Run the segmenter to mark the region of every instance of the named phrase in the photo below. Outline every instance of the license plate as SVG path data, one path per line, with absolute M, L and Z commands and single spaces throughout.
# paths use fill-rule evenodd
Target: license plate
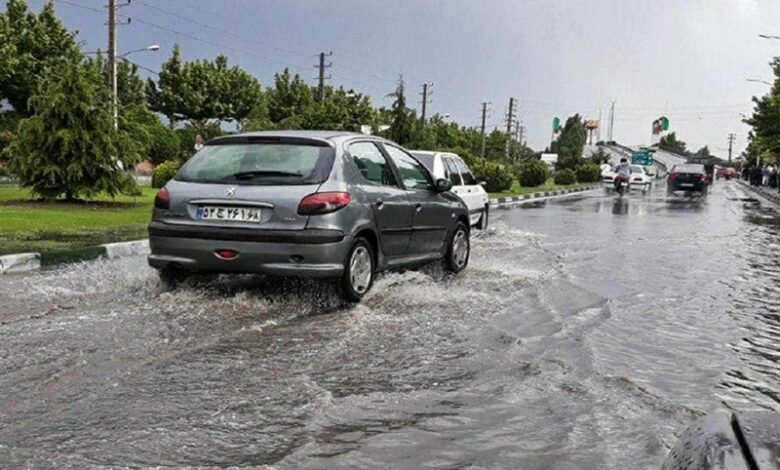
M 691 183 L 681 183 L 680 186 L 683 187 L 692 187 L 695 185 Z
M 227 207 L 210 206 L 198 207 L 196 210 L 195 218 L 199 220 L 237 221 L 244 222 L 250 222 L 259 223 L 261 220 L 261 210 L 257 208 Z

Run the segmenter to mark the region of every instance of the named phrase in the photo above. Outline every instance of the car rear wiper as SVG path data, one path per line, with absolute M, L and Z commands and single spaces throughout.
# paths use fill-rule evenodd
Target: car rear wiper
M 232 176 L 236 179 L 251 179 L 256 177 L 265 176 L 277 176 L 300 177 L 304 176 L 300 173 L 283 171 L 267 170 L 253 170 L 249 171 L 245 171 L 234 173 Z

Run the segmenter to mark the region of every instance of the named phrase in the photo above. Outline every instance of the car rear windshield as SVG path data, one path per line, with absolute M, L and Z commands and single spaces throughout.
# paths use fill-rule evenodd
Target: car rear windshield
M 678 173 L 704 173 L 704 169 L 703 165 L 693 164 L 688 164 L 686 165 L 677 165 L 673 168 L 673 172 Z
M 259 185 L 288 185 L 317 184 L 327 180 L 334 158 L 334 148 L 327 146 L 292 143 L 229 143 L 205 146 L 183 166 L 175 179 L 180 181 L 210 183 L 248 184 Z

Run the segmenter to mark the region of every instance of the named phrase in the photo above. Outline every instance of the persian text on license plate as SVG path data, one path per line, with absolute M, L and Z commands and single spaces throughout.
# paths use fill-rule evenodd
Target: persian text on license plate
M 261 220 L 261 210 L 257 208 L 227 207 L 208 206 L 206 207 L 198 207 L 196 210 L 196 219 L 201 220 L 237 221 L 246 222 L 254 222 L 259 223 Z

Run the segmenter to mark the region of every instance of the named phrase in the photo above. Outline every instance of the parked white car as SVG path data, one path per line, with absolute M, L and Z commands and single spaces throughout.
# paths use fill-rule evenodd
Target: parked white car
M 452 192 L 459 196 L 468 208 L 471 225 L 483 230 L 487 228 L 489 217 L 489 197 L 482 184 L 478 183 L 468 166 L 457 154 L 444 152 L 420 151 L 410 151 L 414 156 L 429 170 L 435 179 L 442 178 L 448 179 L 453 183 Z

